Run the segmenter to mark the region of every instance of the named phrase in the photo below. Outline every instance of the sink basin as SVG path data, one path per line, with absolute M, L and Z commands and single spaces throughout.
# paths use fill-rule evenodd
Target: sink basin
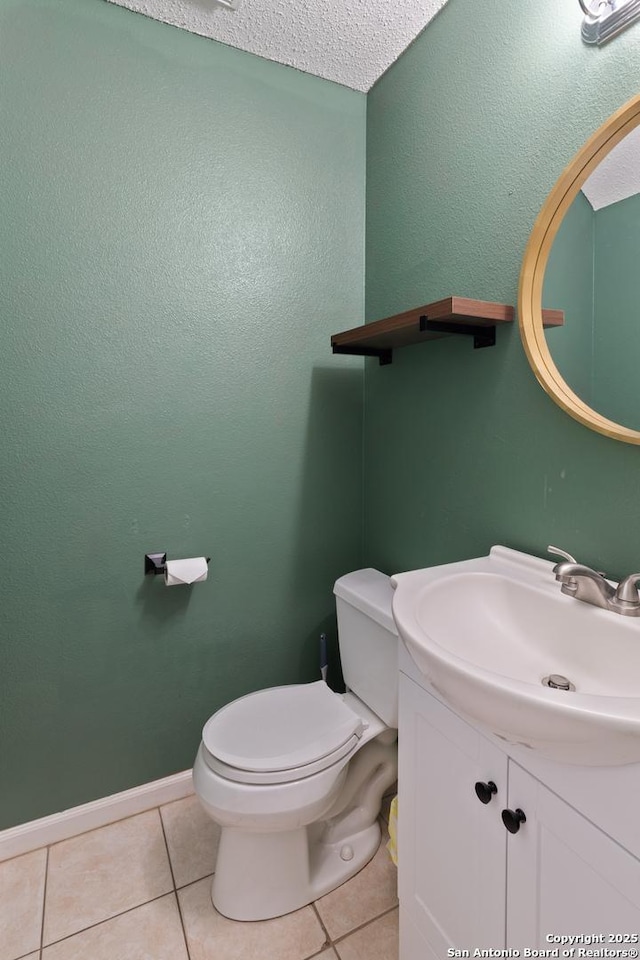
M 394 575 L 393 614 L 401 637 L 417 667 L 445 701 L 501 739 L 533 750 L 550 759 L 581 765 L 606 766 L 640 762 L 640 618 L 623 617 L 563 595 L 552 573 L 553 563 L 497 545 L 486 557 Z M 544 681 L 553 674 L 567 678 L 572 689 L 550 688 Z

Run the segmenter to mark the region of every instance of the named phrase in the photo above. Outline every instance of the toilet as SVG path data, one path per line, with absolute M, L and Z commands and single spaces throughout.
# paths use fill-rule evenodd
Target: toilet
M 342 576 L 335 585 L 339 646 L 347 693 L 337 695 L 322 681 L 263 689 L 233 701 L 216 712 L 205 724 L 193 771 L 194 789 L 205 811 L 220 825 L 221 831 L 211 899 L 218 912 L 232 920 L 264 920 L 294 911 L 338 887 L 365 866 L 378 849 L 381 834 L 378 822 L 382 796 L 397 778 L 398 639 L 391 611 L 392 589 L 389 578 L 376 570 L 364 569 Z

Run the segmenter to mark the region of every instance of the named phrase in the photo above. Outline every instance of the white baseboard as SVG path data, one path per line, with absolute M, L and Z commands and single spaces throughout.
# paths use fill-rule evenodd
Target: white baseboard
M 155 807 L 193 794 L 192 774 L 190 769 L 171 776 L 152 782 L 36 820 L 13 827 L 0 832 L 0 862 L 8 859 L 117 821 Z

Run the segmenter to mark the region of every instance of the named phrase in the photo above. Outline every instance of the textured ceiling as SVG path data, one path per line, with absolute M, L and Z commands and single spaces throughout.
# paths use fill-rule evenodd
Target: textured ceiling
M 295 3 L 290 0 L 239 0 L 239 8 L 233 12 L 211 0 L 108 0 L 114 3 L 158 20 L 364 92 L 380 77 L 445 4 L 448 0 L 305 0 Z

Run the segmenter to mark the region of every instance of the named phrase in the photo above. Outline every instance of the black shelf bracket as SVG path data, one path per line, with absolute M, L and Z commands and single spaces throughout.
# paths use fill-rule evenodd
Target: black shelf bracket
M 332 349 L 334 354 L 356 355 L 378 357 L 380 366 L 387 365 L 392 363 L 392 349 L 378 348 L 359 346 L 353 346 L 333 345 Z
M 486 326 L 430 320 L 427 316 L 421 316 L 419 322 L 420 332 L 437 332 L 445 334 L 473 336 L 474 340 L 473 345 L 475 349 L 494 346 L 496 342 L 496 325 Z

